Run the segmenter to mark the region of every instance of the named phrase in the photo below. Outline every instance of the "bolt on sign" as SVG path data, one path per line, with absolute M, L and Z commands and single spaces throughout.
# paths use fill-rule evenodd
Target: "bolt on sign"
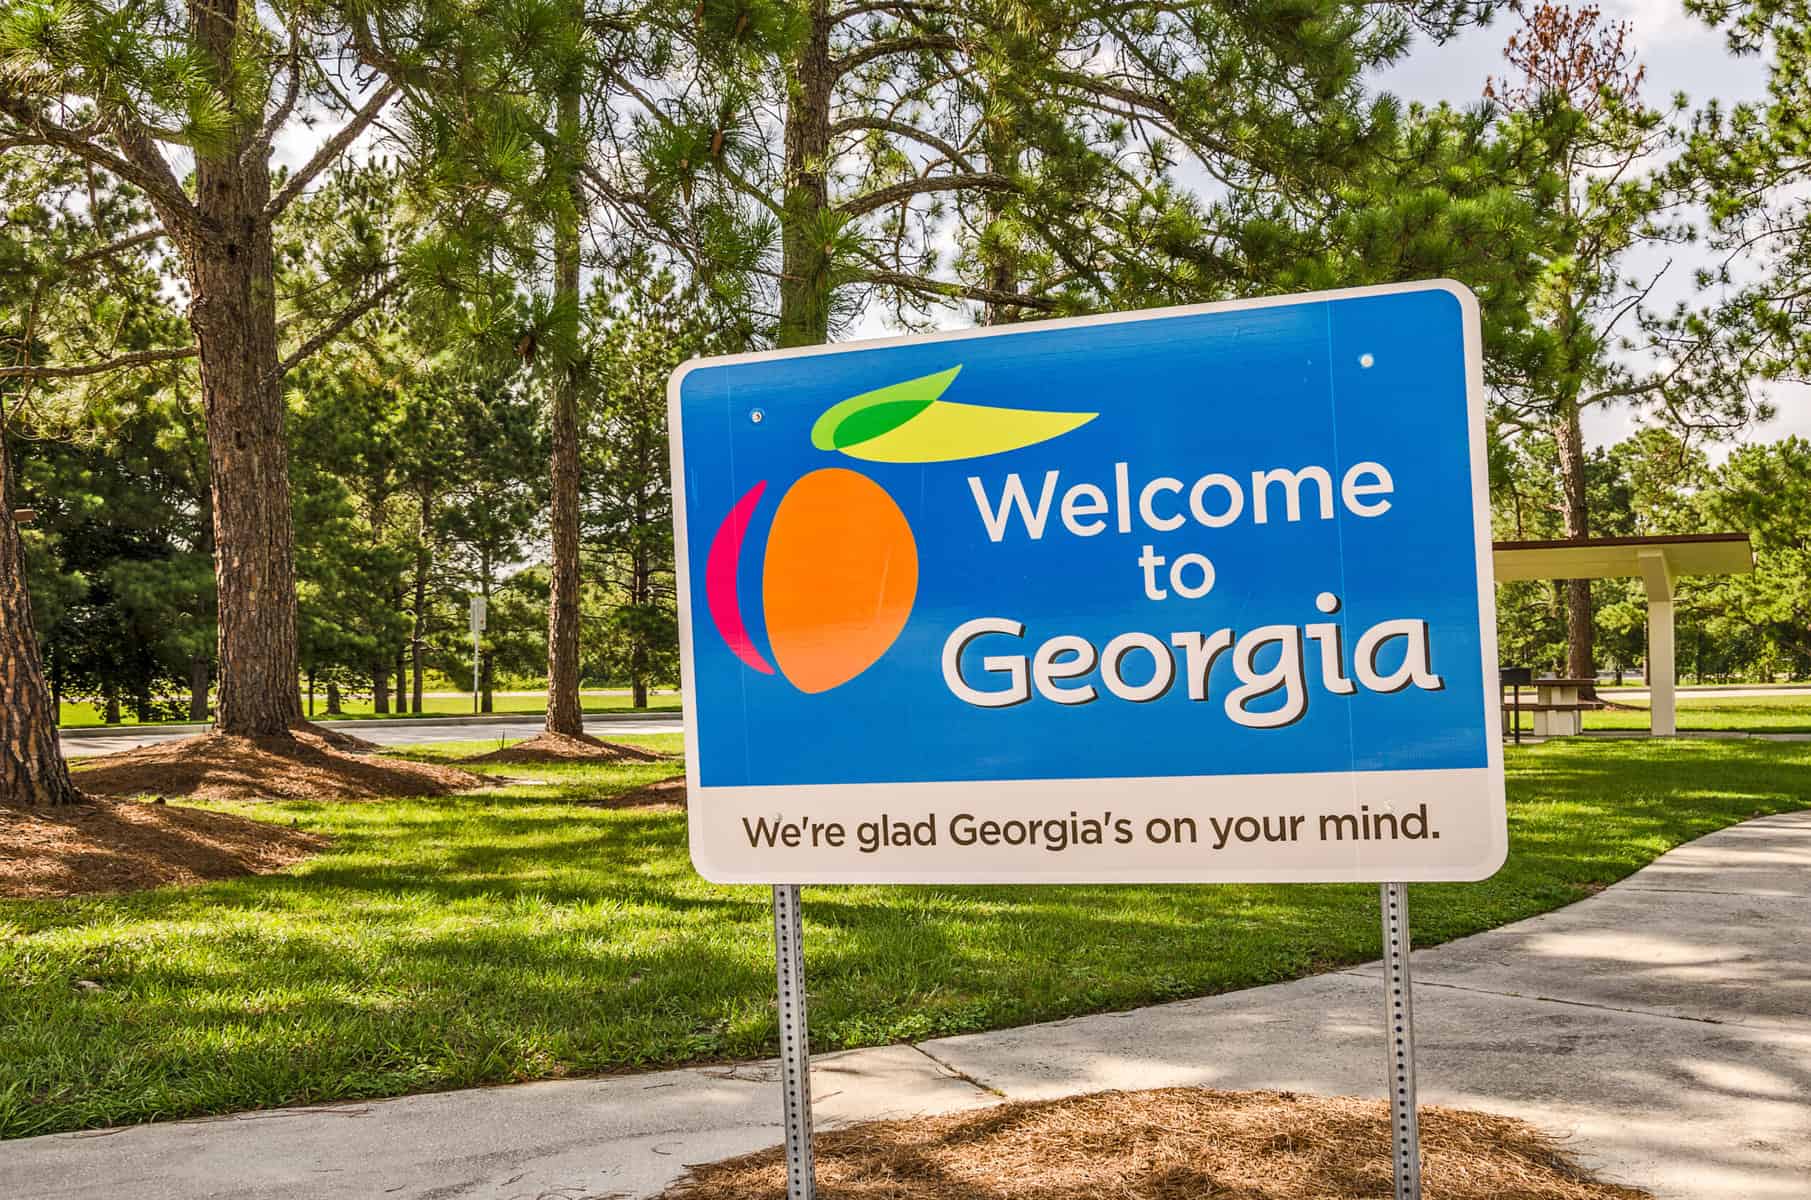
M 723 882 L 1400 881 L 1483 879 L 1506 854 L 1479 321 L 1475 298 L 1459 284 L 1432 282 L 693 361 L 673 375 L 670 393 L 692 861 L 705 877 Z

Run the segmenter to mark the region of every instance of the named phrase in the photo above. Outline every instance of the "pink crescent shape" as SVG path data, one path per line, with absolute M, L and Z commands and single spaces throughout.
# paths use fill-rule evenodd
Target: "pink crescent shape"
M 766 486 L 766 480 L 754 485 L 735 505 L 714 534 L 707 556 L 705 578 L 707 607 L 720 635 L 737 658 L 753 669 L 764 674 L 774 674 L 774 668 L 764 657 L 750 638 L 742 617 L 737 591 L 737 578 L 743 543 L 754 512 Z

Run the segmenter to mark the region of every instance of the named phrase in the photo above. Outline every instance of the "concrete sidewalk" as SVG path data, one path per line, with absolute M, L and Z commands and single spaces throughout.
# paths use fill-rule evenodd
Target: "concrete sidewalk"
M 1574 1150 L 1611 1176 L 1681 1200 L 1802 1200 L 1811 1195 L 1811 811 L 1756 820 L 1680 849 L 1579 905 L 1414 955 L 1422 1103 L 1476 1107 L 1520 1116 L 1571 1137 Z M 50 1199 L 115 1194 L 147 1199 L 393 1197 L 403 1200 L 540 1200 L 650 1196 L 694 1163 L 778 1143 L 778 1101 L 772 1063 L 477 1090 L 33 1139 L 0 1145 L 0 1196 Z M 1129 1012 L 815 1058 L 812 1075 L 819 1129 L 868 1118 L 952 1111 L 1017 1099 L 1182 1084 L 1380 1095 L 1384 1060 L 1381 989 L 1375 964 L 1275 986 Z

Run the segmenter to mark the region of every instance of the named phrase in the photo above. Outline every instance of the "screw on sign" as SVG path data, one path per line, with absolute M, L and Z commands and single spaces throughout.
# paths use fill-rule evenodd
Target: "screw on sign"
M 1380 884 L 1397 1196 L 1420 1195 L 1406 882 L 1483 880 L 1502 864 L 1506 847 L 1477 302 L 1460 285 L 1433 282 L 696 361 L 676 371 L 669 387 L 692 860 L 707 879 L 773 884 L 790 1194 L 812 1194 L 800 883 L 1373 882 Z

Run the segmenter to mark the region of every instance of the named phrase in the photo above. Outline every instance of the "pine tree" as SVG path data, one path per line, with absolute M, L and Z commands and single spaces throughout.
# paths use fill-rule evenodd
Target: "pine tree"
M 475 597 L 483 601 L 489 615 L 480 646 L 480 711 L 491 712 L 499 645 L 518 639 L 518 606 L 499 602 L 506 569 L 526 558 L 528 540 L 547 504 L 547 480 L 541 466 L 548 459 L 548 448 L 533 406 L 500 370 L 462 382 L 441 415 L 436 442 L 450 469 L 439 507 L 439 525 L 461 611 Z M 464 663 L 471 650 L 463 623 L 443 637 L 442 656 Z
M 1529 10 L 1524 26 L 1507 44 L 1510 78 L 1490 81 L 1486 93 L 1505 108 L 1506 137 L 1532 141 L 1563 185 L 1534 227 L 1543 268 L 1526 292 L 1532 322 L 1511 370 L 1498 371 L 1496 418 L 1505 429 L 1551 435 L 1558 450 L 1564 537 L 1584 540 L 1592 531 L 1582 413 L 1604 405 L 1630 405 L 1697 436 L 1721 436 L 1760 414 L 1748 387 L 1763 350 L 1750 331 L 1745 302 L 1656 312 L 1646 302 L 1660 275 L 1632 278 L 1628 257 L 1637 248 L 1688 243 L 1695 231 L 1675 214 L 1691 197 L 1678 176 L 1652 167 L 1682 143 L 1674 118 L 1640 102 L 1644 71 L 1636 60 L 1627 23 L 1605 23 L 1595 6 L 1571 10 L 1544 3 Z M 1595 677 L 1592 588 L 1586 579 L 1566 583 L 1567 674 L 1579 678 Z
M 549 735 L 583 736 L 580 696 L 580 585 L 579 364 L 577 354 L 580 315 L 581 227 L 587 203 L 578 170 L 585 153 L 581 125 L 581 91 L 585 81 L 574 49 L 555 81 L 557 103 L 555 139 L 550 156 L 556 187 L 552 222 L 553 268 L 552 310 L 561 327 L 554 344 L 562 352 L 552 368 L 549 397 L 550 453 L 550 586 L 548 640 L 548 697 L 543 727 Z M 582 28 L 582 11 L 574 14 L 573 28 Z
M 1731 624 L 1760 633 L 1771 661 L 1760 675 L 1770 682 L 1776 669 L 1785 669 L 1796 679 L 1811 676 L 1811 441 L 1794 435 L 1774 443 L 1738 447 L 1716 471 L 1705 493 L 1702 506 L 1712 527 L 1750 530 L 1755 543 L 1756 567 L 1754 574 L 1721 581 L 1718 610 L 1728 615 Z
M 292 494 L 297 523 L 299 660 L 308 679 L 330 683 L 342 691 L 363 691 L 368 680 L 378 711 L 389 711 L 390 663 L 406 642 L 408 622 L 399 605 L 410 557 L 399 530 L 401 504 L 390 499 L 402 490 L 400 462 L 408 455 L 405 403 L 400 393 L 398 362 L 403 353 L 393 329 L 382 329 L 363 339 L 330 348 L 292 374 L 288 404 L 292 445 Z
M 833 6 L 826 0 L 709 0 L 690 22 L 655 23 L 635 49 L 603 54 L 607 83 L 635 111 L 633 126 L 613 126 L 599 197 L 636 201 L 655 229 L 673 232 L 706 283 L 753 280 L 777 345 L 821 343 L 866 303 L 879 300 L 908 322 L 948 303 L 976 302 L 993 314 L 1038 315 L 1250 290 L 1252 269 L 1226 241 L 1229 206 L 1196 201 L 1170 175 L 1185 160 L 1225 192 L 1286 208 L 1354 165 L 1388 133 L 1394 107 L 1364 101 L 1362 74 L 1400 54 L 1416 24 L 1443 32 L 1475 13 L 1468 5 L 1362 5 L 1323 0 L 1269 22 L 1234 4 L 1070 6 L 999 1 L 957 8 L 913 1 Z M 646 63 L 689 82 L 677 93 L 634 72 Z M 953 259 L 942 249 L 952 228 L 969 235 Z
M 82 362 L 34 363 L 0 367 L 0 377 L 46 380 L 74 378 L 193 356 L 198 359 L 208 433 L 219 604 L 219 729 L 232 734 L 279 735 L 302 718 L 298 699 L 294 559 L 282 393 L 283 375 L 399 285 L 395 275 L 366 278 L 346 306 L 282 350 L 272 232 L 283 214 L 372 123 L 394 95 L 394 84 L 380 82 L 351 102 L 325 68 L 345 44 L 322 32 L 337 27 L 331 13 L 306 5 L 260 10 L 233 0 L 163 0 L 125 6 L 110 0 L 17 0 L 0 30 L 0 144 L 44 148 L 137 189 L 153 219 L 117 235 L 122 243 L 160 239 L 182 263 L 194 341 Z M 272 140 L 300 116 L 324 111 L 347 115 L 306 164 L 278 180 L 269 168 Z M 179 176 L 173 151 L 194 161 L 190 178 Z
M 1764 376 L 1803 383 L 1811 379 L 1811 204 L 1804 187 L 1811 178 L 1811 135 L 1803 115 L 1811 108 L 1811 7 L 1802 0 L 1688 0 L 1687 8 L 1727 30 L 1730 49 L 1748 59 L 1766 56 L 1767 99 L 1727 109 L 1713 102 L 1697 113 L 1688 150 L 1676 163 L 1676 172 L 1704 190 L 1711 219 L 1710 243 L 1720 255 L 1703 282 L 1739 292 L 1751 335 L 1765 348 Z
M 209 552 L 205 442 L 185 395 L 192 380 L 181 379 L 182 390 L 140 386 L 100 401 L 90 396 L 79 414 L 55 435 L 20 441 L 19 491 L 33 510 L 58 574 L 78 583 L 57 612 L 39 614 L 38 628 L 51 669 L 53 696 L 83 695 L 130 700 L 138 721 L 207 714 L 214 629 L 213 562 Z
M 159 332 L 161 307 L 155 296 L 157 277 L 144 261 L 144 237 L 114 238 L 114 229 L 135 222 L 140 212 L 131 194 L 32 146 L 20 148 L 0 141 L 0 202 L 9 235 L 0 245 L 0 393 L 0 692 L 0 804 L 33 807 L 67 804 L 77 799 L 58 746 L 56 697 L 47 686 L 28 582 L 29 563 L 15 511 L 20 499 L 13 439 L 37 427 L 55 429 L 71 423 L 78 409 L 35 379 L 31 365 L 72 346 L 91 345 L 98 321 L 128 357 L 145 354 L 141 339 Z M 68 602 L 86 585 L 72 578 Z M 152 352 L 148 361 L 169 366 Z
M 15 516 L 14 469 L 5 436 L 6 416 L 4 400 L 0 400 L 0 711 L 5 714 L 4 736 L 0 736 L 0 802 L 10 806 L 53 808 L 77 802 L 81 797 L 71 780 L 57 741 L 58 719 L 42 669 L 27 586 L 24 550 Z
M 607 605 L 603 623 L 606 674 L 629 679 L 634 708 L 646 708 L 650 683 L 676 677 L 677 624 L 671 489 L 666 420 L 666 382 L 684 360 L 716 350 L 711 307 L 697 288 L 682 288 L 672 272 L 659 269 L 647 258 L 635 258 L 619 274 L 619 287 L 597 289 L 587 309 L 593 337 L 592 356 L 603 390 L 586 437 L 586 540 Z
M 580 352 L 581 267 L 592 210 L 586 180 L 593 129 L 608 118 L 609 94 L 598 89 L 594 26 L 577 0 L 519 0 L 506 23 L 453 0 L 421 0 L 413 4 L 373 5 L 361 14 L 356 37 L 362 53 L 408 84 L 407 114 L 419 157 L 434 164 L 425 186 L 443 202 L 449 237 L 438 275 L 450 288 L 487 290 L 499 260 L 517 267 L 536 291 L 528 319 L 514 337 L 528 382 L 543 396 L 549 430 L 549 568 L 547 733 L 566 736 L 583 735 L 580 701 L 579 423 L 587 369 Z
M 1412 105 L 1394 130 L 1394 142 L 1354 170 L 1324 199 L 1312 221 L 1268 222 L 1254 218 L 1244 235 L 1257 246 L 1251 258 L 1295 260 L 1277 279 L 1285 289 L 1321 289 L 1447 277 L 1465 283 L 1480 299 L 1486 380 L 1493 387 L 1507 386 L 1530 369 L 1531 293 L 1542 276 L 1548 244 L 1542 239 L 1544 214 L 1556 205 L 1566 182 L 1547 160 L 1542 144 L 1522 125 L 1504 123 L 1489 105 L 1460 110 L 1444 104 L 1430 107 Z

